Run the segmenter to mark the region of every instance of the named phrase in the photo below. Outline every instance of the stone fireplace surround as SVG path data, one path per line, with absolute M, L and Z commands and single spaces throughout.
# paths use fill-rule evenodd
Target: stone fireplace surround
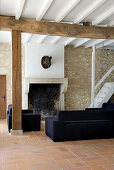
M 64 110 L 65 109 L 64 102 L 64 94 L 67 90 L 68 84 L 68 79 L 66 78 L 25 78 L 24 82 L 23 95 L 22 100 L 23 98 L 22 103 L 23 110 L 24 109 L 28 109 L 28 95 L 30 87 L 30 84 L 60 84 L 60 110 Z

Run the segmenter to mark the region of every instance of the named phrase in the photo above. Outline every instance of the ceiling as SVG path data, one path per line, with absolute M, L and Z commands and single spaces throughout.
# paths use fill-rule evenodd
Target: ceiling
M 114 0 L 60 0 L 0 0 L 0 15 L 13 16 L 15 16 L 15 19 L 19 20 L 20 18 L 21 17 L 35 19 L 40 21 L 41 20 L 60 22 L 81 24 L 82 26 L 83 22 L 91 22 L 93 26 L 94 25 L 105 26 L 109 26 L 113 27 L 114 25 Z M 56 36 L 52 36 L 22 33 L 22 43 L 26 43 L 30 42 L 37 43 L 59 44 L 65 46 L 71 44 L 76 48 L 80 46 L 84 46 L 86 48 L 96 45 L 96 48 L 109 48 L 114 49 L 114 38 L 113 40 L 99 39 L 77 38 L 72 38 Z M 0 31 L 0 42 L 6 42 L 10 43 L 11 41 L 11 33 L 9 32 L 4 31 Z

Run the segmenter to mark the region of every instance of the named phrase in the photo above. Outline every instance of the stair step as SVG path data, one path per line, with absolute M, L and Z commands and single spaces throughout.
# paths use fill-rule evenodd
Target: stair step
M 108 101 L 113 94 L 114 92 L 114 82 L 106 82 L 102 88 L 100 90 L 96 96 L 94 100 L 94 107 L 98 107 L 98 108 L 102 107 L 102 104 L 106 102 L 108 102 Z

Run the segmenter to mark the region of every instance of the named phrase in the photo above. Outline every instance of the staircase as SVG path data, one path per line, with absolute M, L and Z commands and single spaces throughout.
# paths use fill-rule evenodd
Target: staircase
M 114 91 L 114 82 L 108 82 L 104 84 L 104 85 L 100 90 L 94 99 L 94 108 L 101 108 L 103 104 L 103 103 L 107 103 L 111 96 L 113 95 Z M 92 106 L 92 104 L 90 104 L 89 108 L 93 107 Z

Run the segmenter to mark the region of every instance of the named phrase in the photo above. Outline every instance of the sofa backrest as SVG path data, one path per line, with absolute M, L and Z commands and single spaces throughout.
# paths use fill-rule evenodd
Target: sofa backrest
M 57 115 L 57 119 L 61 121 L 68 121 L 83 120 L 112 120 L 112 115 L 114 115 L 113 113 L 113 109 L 112 111 L 110 110 L 106 111 L 108 110 L 91 110 L 83 111 L 85 110 L 80 110 L 78 111 L 59 111 Z
M 12 108 L 13 107 L 9 108 L 9 115 L 12 115 Z
M 28 109 L 24 109 L 23 111 L 22 109 L 22 114 L 24 114 L 24 115 L 29 113 L 33 113 L 33 110 Z M 9 111 L 9 115 L 12 115 L 12 108 L 10 108 Z
M 114 104 L 112 103 L 104 103 L 102 107 L 102 109 L 107 110 L 114 110 Z
M 29 109 L 24 109 L 23 111 L 22 109 L 22 114 L 33 113 L 33 110 Z
M 85 110 L 87 111 L 88 110 L 102 110 L 102 108 L 86 108 Z
M 8 107 L 8 111 L 12 108 L 12 104 L 9 104 Z

